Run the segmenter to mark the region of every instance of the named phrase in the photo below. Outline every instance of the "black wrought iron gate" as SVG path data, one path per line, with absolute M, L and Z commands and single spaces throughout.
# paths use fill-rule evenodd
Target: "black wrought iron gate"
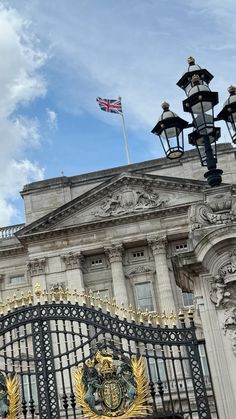
M 102 351 L 109 350 L 126 357 L 142 356 L 146 365 L 150 391 L 150 402 L 154 414 L 162 418 L 177 417 L 185 419 L 209 419 L 218 418 L 210 377 L 208 373 L 204 376 L 199 353 L 199 344 L 196 338 L 191 312 L 185 326 L 184 314 L 180 314 L 177 327 L 173 312 L 169 318 L 163 314 L 161 321 L 157 313 L 136 313 L 131 306 L 127 312 L 122 306 L 120 319 L 116 303 L 106 300 L 103 305 L 99 297 L 79 295 L 76 291 L 72 297 L 68 290 L 64 293 L 61 289 L 56 293 L 52 292 L 49 299 L 48 294 L 37 289 L 34 303 L 31 293 L 8 302 L 1 314 L 0 327 L 0 370 L 5 374 L 15 374 L 19 377 L 21 390 L 22 418 L 59 419 L 78 419 L 83 416 L 80 406 L 77 405 L 74 390 L 74 369 L 85 363 L 98 349 Z

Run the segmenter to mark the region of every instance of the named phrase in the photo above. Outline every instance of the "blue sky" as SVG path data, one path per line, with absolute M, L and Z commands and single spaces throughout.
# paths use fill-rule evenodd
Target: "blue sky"
M 0 225 L 24 222 L 22 203 L 19 193 L 25 183 L 41 179 L 60 176 L 62 172 L 68 176 L 126 164 L 120 116 L 100 111 L 95 97 L 113 98 L 122 97 L 132 163 L 164 156 L 156 137 L 150 133 L 161 112 L 160 104 L 164 99 L 169 101 L 173 110 L 186 119 L 189 115 L 184 115 L 181 103 L 185 95 L 175 84 L 186 68 L 186 58 L 192 54 L 201 66 L 209 69 L 215 76 L 211 86 L 220 93 L 220 104 L 227 98 L 227 86 L 236 83 L 235 37 L 236 33 L 235 21 L 236 13 L 235 0 L 53 0 L 1 0 L 0 5 L 0 80 L 2 92 L 0 98 L 1 177 L 0 184 Z

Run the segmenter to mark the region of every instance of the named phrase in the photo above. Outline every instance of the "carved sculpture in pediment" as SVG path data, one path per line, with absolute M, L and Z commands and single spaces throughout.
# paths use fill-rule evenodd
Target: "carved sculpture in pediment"
M 145 189 L 144 188 L 134 189 L 128 188 L 127 186 L 118 192 L 108 195 L 107 199 L 101 203 L 99 210 L 93 213 L 94 216 L 100 218 L 104 218 L 112 216 L 121 215 L 127 213 L 134 213 L 163 206 L 168 200 L 166 199 L 162 199 L 159 194 L 151 188 Z
M 191 231 L 210 225 L 215 225 L 230 224 L 236 221 L 236 202 L 235 198 L 233 199 L 229 199 L 226 201 L 223 200 L 219 201 L 215 200 L 214 206 L 212 202 L 208 204 L 204 203 L 198 203 L 192 206 L 190 210 L 189 218 L 191 226 Z

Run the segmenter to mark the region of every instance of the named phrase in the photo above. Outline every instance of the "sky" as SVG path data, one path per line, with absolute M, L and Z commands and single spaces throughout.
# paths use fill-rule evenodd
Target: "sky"
M 132 163 L 164 156 L 157 137 L 150 133 L 161 113 L 160 103 L 166 99 L 171 105 L 171 109 L 185 119 L 190 119 L 182 110 L 182 102 L 185 98 L 184 92 L 176 86 L 176 82 L 187 68 L 187 57 L 192 55 L 200 66 L 208 69 L 214 76 L 210 89 L 219 91 L 220 101 L 218 111 L 228 96 L 227 87 L 231 84 L 236 84 L 236 49 L 235 45 L 236 27 L 236 5 L 234 0 L 49 0 L 0 0 L 0 145 L 0 227 L 24 222 L 23 202 L 20 193 L 24 185 L 34 181 L 65 175 L 69 176 L 127 164 L 120 115 L 101 112 L 96 101 L 96 97 L 115 99 L 121 96 Z

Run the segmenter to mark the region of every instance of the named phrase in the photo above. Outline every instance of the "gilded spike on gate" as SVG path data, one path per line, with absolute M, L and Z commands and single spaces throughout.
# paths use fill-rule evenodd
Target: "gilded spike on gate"
M 158 327 L 159 325 L 160 327 L 160 320 L 159 322 L 160 318 L 160 317 L 158 313 L 156 312 L 154 312 L 152 318 L 153 316 L 153 319 Z
M 168 327 L 168 315 L 167 317 L 166 312 L 167 311 L 163 310 L 162 318 L 164 326 L 167 327 Z
M 35 293 L 37 304 L 40 304 L 41 291 L 41 287 L 39 283 L 36 283 L 35 286 Z
M 42 293 L 42 296 L 45 304 L 48 303 L 48 293 L 46 289 L 44 289 Z
M 66 302 L 69 303 L 71 302 L 71 291 L 70 293 L 69 288 L 66 288 L 65 293 Z
M 79 301 L 78 302 L 79 296 L 79 294 L 77 289 L 74 289 L 73 295 L 74 299 L 74 301 L 77 305 Z
M 184 323 L 185 319 L 185 315 L 183 311 L 181 310 L 183 309 L 180 309 L 179 313 L 179 317 L 178 315 L 180 322 Z
M 81 294 L 80 295 L 81 299 L 82 297 L 82 304 L 85 305 L 87 304 L 87 299 L 86 301 L 87 295 L 85 294 L 85 290 L 82 290 Z
M 55 303 L 56 300 L 55 295 L 55 289 L 52 287 L 50 290 L 50 294 L 51 302 L 54 303 Z
M 18 307 L 18 302 L 16 294 L 15 293 L 13 297 L 14 309 L 17 309 Z
M 152 321 L 153 317 L 151 313 L 149 311 L 148 313 L 148 324 L 151 325 L 152 325 Z
M 96 295 L 96 299 L 97 307 L 100 311 L 102 308 L 102 299 L 101 301 L 99 290 Z
M 173 328 L 174 327 L 176 326 L 176 316 L 174 315 L 174 311 L 172 310 L 170 314 L 169 319 L 171 320 Z
M 0 309 L 0 316 L 3 316 L 4 314 L 4 308 L 5 308 L 4 304 L 1 304 Z
M 89 297 L 90 306 L 93 307 L 94 307 L 94 300 L 95 300 L 93 291 L 90 289 L 89 291 L 89 295 L 88 299 Z
M 24 307 L 25 305 L 25 296 L 23 292 L 21 292 L 21 296 L 20 300 L 21 302 L 21 306 Z
M 119 308 L 119 307 L 116 302 L 116 300 L 114 297 L 112 300 L 112 305 L 115 317 L 116 316 L 118 316 Z
M 140 307 L 138 307 L 137 314 L 139 318 L 139 322 L 143 324 L 144 320 L 143 318 L 143 314 Z
M 190 307 L 188 311 L 188 318 L 190 321 L 191 323 L 193 320 L 194 313 L 193 308 Z
M 8 296 L 6 300 L 7 300 L 6 308 L 9 313 L 11 310 L 11 302 L 9 297 Z
M 64 299 L 64 292 L 61 286 L 59 286 L 57 294 L 59 299 L 60 303 L 63 303 Z
M 124 320 L 127 319 L 127 310 L 124 305 L 124 303 L 121 303 L 120 312 L 121 310 L 122 316 L 122 317 Z
M 110 313 L 110 308 L 111 304 L 108 298 L 108 296 L 105 296 L 104 302 L 106 309 L 107 313 Z
M 33 295 L 31 290 L 29 290 L 28 293 L 28 305 L 32 305 L 33 303 Z
M 130 320 L 133 322 L 137 321 L 136 320 L 135 315 L 135 311 L 131 304 L 129 305 L 129 309 L 128 311 L 130 315 Z

